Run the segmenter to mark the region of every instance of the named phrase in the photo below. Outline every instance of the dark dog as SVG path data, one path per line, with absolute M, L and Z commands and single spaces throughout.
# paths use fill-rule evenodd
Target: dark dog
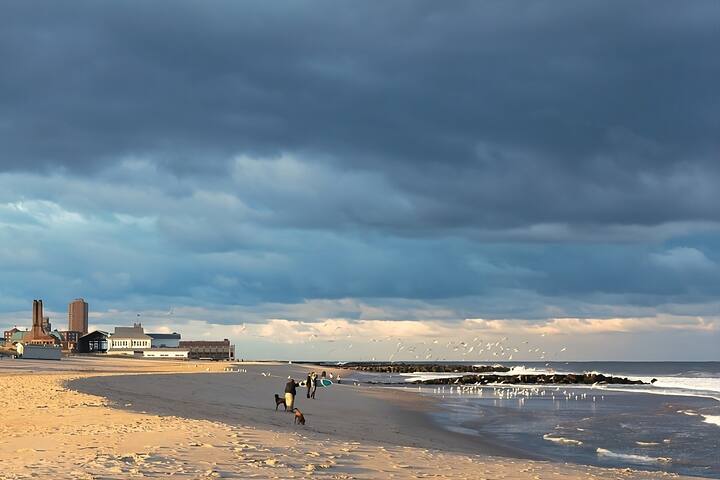
M 277 393 L 273 396 L 275 397 L 276 407 L 276 412 L 281 404 L 284 408 L 286 412 L 287 410 L 287 406 L 285 402 L 285 399 L 280 397 Z
M 305 418 L 304 416 L 300 410 L 294 407 L 293 412 L 295 413 L 294 422 L 296 424 L 305 425 Z

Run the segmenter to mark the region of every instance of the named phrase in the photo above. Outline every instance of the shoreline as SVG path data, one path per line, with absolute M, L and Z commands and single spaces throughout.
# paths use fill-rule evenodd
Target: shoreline
M 296 404 L 307 418 L 306 433 L 318 437 L 330 435 L 344 441 L 356 441 L 360 439 L 374 444 L 437 449 L 450 453 L 507 457 L 513 459 L 550 460 L 520 449 L 502 445 L 494 440 L 484 440 L 476 435 L 468 435 L 447 430 L 428 413 L 440 405 L 441 400 L 398 389 L 383 387 L 370 388 L 347 385 L 333 385 L 332 392 L 318 391 L 318 399 L 332 394 L 332 402 L 320 402 L 320 409 L 301 395 L 304 391 L 299 388 Z M 136 379 L 134 375 L 119 375 L 91 377 L 70 381 L 68 387 L 83 393 L 105 397 L 114 408 L 165 416 L 177 415 L 187 419 L 216 421 L 234 425 L 249 425 L 259 428 L 270 426 L 283 432 L 290 431 L 293 427 L 284 416 L 274 411 L 271 391 L 263 399 L 252 398 L 241 401 L 218 402 L 195 395 L 192 401 L 172 399 L 171 384 L 193 384 L 195 373 L 179 373 L 171 373 L 172 378 L 164 378 L 167 374 L 144 374 L 142 379 Z M 224 378 L 204 379 L 204 387 L 214 389 L 212 397 L 226 383 Z M 237 375 L 224 372 L 211 372 L 211 376 Z M 134 393 L 130 390 L 138 387 L 138 380 L 142 383 L 141 392 Z M 284 377 L 278 376 L 269 378 L 282 383 Z
M 171 475 L 175 478 L 409 478 L 440 476 L 447 478 L 483 478 L 528 480 L 537 478 L 596 479 L 639 478 L 695 478 L 663 473 L 526 460 L 462 451 L 462 434 L 438 434 L 436 425 L 423 421 L 433 402 L 418 395 L 399 395 L 384 389 L 368 389 L 369 395 L 359 395 L 355 387 L 342 385 L 319 391 L 315 403 L 301 397 L 301 406 L 309 419 L 306 427 L 292 426 L 292 415 L 274 412 L 270 393 L 278 390 L 288 371 L 306 371 L 286 364 L 245 363 L 248 373 L 218 373 L 224 364 L 132 362 L 104 359 L 100 361 L 66 361 L 65 365 L 30 364 L 0 365 L 0 380 L 7 391 L 0 401 L 10 417 L 0 428 L 0 455 L 4 467 L 0 478 L 15 479 L 39 476 L 61 478 L 108 479 Z M 396 428 L 415 423 L 419 436 L 405 435 Z M 195 419 L 198 407 L 217 409 L 204 415 L 217 419 Z M 103 396 L 86 393 L 89 388 L 105 389 Z M 212 390 L 217 380 L 223 380 L 226 390 Z M 276 376 L 262 376 L 263 371 Z

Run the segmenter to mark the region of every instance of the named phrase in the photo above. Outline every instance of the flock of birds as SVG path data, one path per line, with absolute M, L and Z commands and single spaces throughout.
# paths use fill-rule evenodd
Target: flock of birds
M 556 352 L 549 352 L 539 346 L 531 345 L 529 339 L 515 345 L 510 344 L 507 335 L 498 340 L 484 342 L 478 336 L 469 341 L 462 340 L 442 342 L 436 339 L 412 343 L 408 343 L 400 337 L 388 336 L 382 338 L 373 338 L 369 340 L 372 344 L 395 343 L 394 348 L 387 348 L 389 355 L 388 361 L 392 363 L 399 360 L 420 361 L 482 360 L 513 361 L 514 357 L 520 355 L 526 358 L 530 356 L 536 358 L 540 361 L 555 359 L 562 353 L 566 351 L 568 347 L 563 346 Z M 307 336 L 309 347 L 314 348 L 316 342 L 339 343 L 339 331 L 345 327 L 336 326 L 333 332 L 338 338 L 323 339 L 313 332 Z M 353 335 L 348 334 L 344 336 L 345 344 L 329 349 L 328 354 L 338 350 L 353 350 Z M 364 361 L 378 361 L 377 357 L 368 357 L 362 356 L 357 360 Z M 174 307 L 170 306 L 165 315 L 174 316 Z M 246 331 L 246 325 L 242 324 L 237 333 L 242 333 Z M 539 337 L 545 337 L 545 333 L 541 333 Z
M 379 346 L 388 353 L 387 361 L 391 363 L 399 361 L 429 361 L 433 362 L 448 361 L 513 361 L 514 357 L 532 358 L 543 361 L 557 360 L 562 353 L 566 351 L 567 347 L 563 346 L 556 351 L 550 352 L 542 347 L 532 344 L 527 340 L 512 344 L 507 336 L 489 341 L 484 341 L 480 337 L 476 337 L 471 340 L 455 340 L 441 341 L 437 339 L 414 342 L 410 342 L 400 337 L 386 336 L 381 338 L 372 338 L 368 341 Z M 349 350 L 353 348 L 353 336 L 348 334 L 344 338 L 346 344 L 329 349 L 328 353 L 340 350 Z M 338 339 L 321 340 L 316 334 L 312 334 L 307 337 L 310 345 L 316 342 L 337 343 Z M 387 359 L 361 355 L 357 360 L 364 361 L 384 361 Z M 336 330 L 343 328 L 338 326 Z M 544 333 L 539 337 L 545 337 Z
M 453 385 L 433 387 L 431 392 L 444 398 L 447 395 L 484 397 L 487 393 L 489 397 L 501 400 L 511 400 L 516 399 L 521 406 L 529 399 L 545 399 L 555 401 L 604 401 L 605 395 L 594 395 L 583 392 L 583 393 L 558 387 L 552 389 L 537 387 L 491 387 L 479 385 L 469 385 Z M 418 390 L 422 391 L 422 387 L 418 386 Z

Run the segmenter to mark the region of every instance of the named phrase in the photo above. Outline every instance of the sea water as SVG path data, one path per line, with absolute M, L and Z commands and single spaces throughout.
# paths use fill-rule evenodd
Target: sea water
M 513 370 L 507 374 L 534 373 L 577 373 L 594 372 L 646 381 L 657 380 L 651 385 L 559 386 L 517 385 L 463 386 L 457 384 L 406 387 L 440 399 L 442 408 L 432 416 L 442 428 L 464 434 L 492 438 L 500 443 L 552 460 L 611 467 L 623 467 L 720 478 L 720 362 L 502 362 Z M 417 379 L 458 376 L 458 374 L 436 374 L 423 372 L 415 374 L 364 374 L 357 380 L 385 383 L 411 382 Z

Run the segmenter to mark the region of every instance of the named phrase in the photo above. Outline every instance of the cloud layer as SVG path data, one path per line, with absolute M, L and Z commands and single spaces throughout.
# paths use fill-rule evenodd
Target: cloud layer
M 718 60 L 720 6 L 715 2 L 694 2 L 681 10 L 658 2 L 509 2 L 499 4 L 415 2 L 386 4 L 229 2 L 148 2 L 8 5 L 0 18 L 0 195 L 0 307 L 10 322 L 37 296 L 59 312 L 71 297 L 85 296 L 97 312 L 151 312 L 183 308 L 198 309 L 186 320 L 223 328 L 252 323 L 272 329 L 273 322 L 394 321 L 453 324 L 462 337 L 468 318 L 492 318 L 511 330 L 524 321 L 588 335 L 603 333 L 616 321 L 668 333 L 654 318 L 702 317 L 697 335 L 719 335 L 711 306 L 720 292 L 720 198 Z M 718 351 L 709 347 L 697 355 L 717 359 Z M 644 352 L 656 359 L 660 347 L 646 346 Z

